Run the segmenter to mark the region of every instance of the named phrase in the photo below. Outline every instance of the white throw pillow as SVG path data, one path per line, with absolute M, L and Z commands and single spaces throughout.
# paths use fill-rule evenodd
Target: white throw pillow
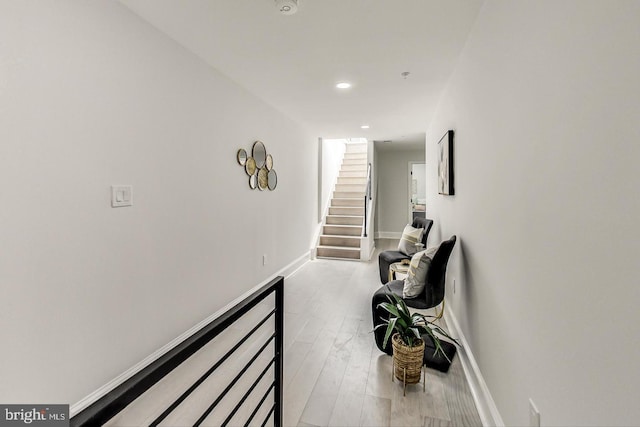
M 407 224 L 404 229 L 398 247 L 398 251 L 408 256 L 414 255 L 417 251 L 416 244 L 421 243 L 424 231 L 424 228 L 414 228 L 411 224 Z
M 404 280 L 403 293 L 403 298 L 414 298 L 420 295 L 423 291 L 426 285 L 426 279 L 431 262 L 438 248 L 437 246 L 415 253 L 411 260 L 408 271 L 407 276 Z

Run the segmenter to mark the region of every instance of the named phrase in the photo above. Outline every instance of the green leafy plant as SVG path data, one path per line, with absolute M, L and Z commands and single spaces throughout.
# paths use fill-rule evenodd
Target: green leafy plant
M 435 346 L 435 354 L 440 353 L 451 362 L 442 347 L 440 337 L 444 337 L 452 341 L 459 346 L 458 341 L 450 335 L 433 321 L 437 317 L 429 315 L 425 315 L 418 313 L 411 314 L 409 309 L 404 300 L 395 295 L 387 286 L 388 291 L 387 295 L 389 302 L 380 303 L 378 307 L 384 309 L 390 315 L 388 320 L 383 319 L 384 323 L 377 326 L 374 330 L 381 328 L 386 328 L 383 345 L 386 348 L 389 339 L 394 332 L 398 333 L 401 339 L 407 346 L 412 347 L 419 345 L 423 334 L 427 334 L 432 340 Z

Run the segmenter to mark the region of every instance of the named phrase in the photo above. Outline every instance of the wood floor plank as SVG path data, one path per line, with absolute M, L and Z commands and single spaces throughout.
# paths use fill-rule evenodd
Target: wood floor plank
M 451 422 L 447 420 L 426 417 L 424 421 L 424 427 L 448 427 L 452 426 Z
M 332 345 L 332 347 L 325 361 L 323 368 L 301 417 L 301 421 L 316 425 L 328 425 L 330 420 L 331 414 L 337 400 L 339 390 L 345 376 L 345 372 L 350 359 L 355 336 L 360 320 L 348 317 L 343 320 L 342 325 Z
M 360 419 L 364 402 L 365 395 L 362 393 L 358 393 L 345 390 L 341 390 L 338 394 L 337 399 L 330 417 L 328 424 L 328 426 L 343 427 L 358 427 L 360 424 Z
M 284 406 L 283 417 L 285 425 L 297 425 L 303 412 L 309 398 L 319 376 L 325 361 L 331 349 L 332 344 L 338 332 L 328 329 L 324 329 L 319 334 L 317 338 L 300 368 L 293 378 L 288 386 L 284 388 Z
M 426 380 L 425 388 L 426 388 L 425 396 L 420 403 L 421 412 L 424 417 L 450 421 L 450 415 L 444 386 L 442 383 L 442 378 L 438 375 L 434 375 L 435 371 L 436 370 L 424 368 Z
M 284 358 L 284 383 L 285 387 L 288 387 L 291 381 L 298 372 L 309 352 L 311 350 L 312 344 L 303 342 L 295 342 L 285 351 Z
M 391 358 L 387 355 L 380 352 L 377 348 L 373 348 L 366 390 L 366 394 L 372 396 L 388 399 L 392 399 L 393 395 L 392 388 L 393 384 L 391 381 L 392 363 Z
M 363 407 L 361 412 L 360 425 L 364 427 L 375 426 L 390 426 L 391 410 L 391 400 L 374 396 L 366 395 L 365 394 L 363 402 Z
M 422 383 L 410 385 L 406 385 L 406 394 L 405 396 L 403 383 L 397 380 L 393 383 L 391 405 L 391 415 L 390 426 L 395 427 L 412 427 L 417 426 L 422 427 L 424 423 L 424 416 L 421 409 L 421 401 L 426 398 L 426 393 L 424 392 Z
M 474 426 L 481 425 L 481 421 L 474 402 L 458 356 L 456 356 L 449 371 L 445 390 L 445 394 L 452 424 L 458 426 Z

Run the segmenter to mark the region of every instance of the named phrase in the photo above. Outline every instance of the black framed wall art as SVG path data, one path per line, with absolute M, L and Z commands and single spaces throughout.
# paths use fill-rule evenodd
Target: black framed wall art
M 454 130 L 448 130 L 438 143 L 438 193 L 445 195 L 454 195 L 454 183 L 453 160 L 453 144 Z

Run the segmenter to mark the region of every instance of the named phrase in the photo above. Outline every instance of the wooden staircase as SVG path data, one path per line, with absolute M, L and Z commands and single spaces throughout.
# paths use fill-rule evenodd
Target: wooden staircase
M 323 228 L 316 254 L 320 258 L 353 259 L 359 260 L 361 256 L 361 237 L 363 232 L 364 214 L 364 199 L 367 182 L 367 144 L 347 144 L 342 164 L 327 214 L 323 222 Z

